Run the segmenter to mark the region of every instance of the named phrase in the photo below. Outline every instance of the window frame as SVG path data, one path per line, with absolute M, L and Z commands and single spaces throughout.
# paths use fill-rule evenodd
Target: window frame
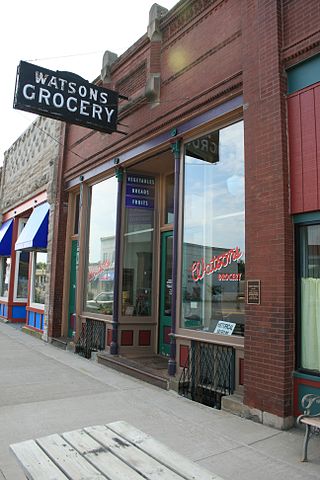
M 302 245 L 300 233 L 302 227 L 306 227 L 314 225 L 320 225 L 320 213 L 312 212 L 313 213 L 298 214 L 293 217 L 293 222 L 295 225 L 294 233 L 295 245 L 295 294 L 296 304 L 295 313 L 296 317 L 295 322 L 295 368 L 298 372 L 314 376 L 320 377 L 320 371 L 311 370 L 306 368 L 301 365 L 302 359 L 302 348 L 301 343 L 302 343 L 301 300 L 301 257 L 302 253 L 301 249 Z
M 17 297 L 18 282 L 19 270 L 20 257 L 22 252 L 22 250 L 18 250 L 17 252 L 16 250 L 15 261 L 15 268 L 14 283 L 13 296 L 14 302 L 21 303 L 27 303 L 28 299 L 28 294 L 27 292 L 27 297 Z M 21 233 L 23 229 L 26 225 L 28 221 L 28 218 L 19 218 L 18 233 L 17 239 Z M 28 285 L 29 283 L 29 273 L 30 257 L 29 255 L 28 274 Z M 28 287 L 28 292 L 29 290 L 29 285 Z
M 47 264 L 48 262 L 48 256 L 47 252 L 43 252 L 39 250 L 35 250 L 35 251 L 30 252 L 30 257 L 29 261 L 31 264 L 31 271 L 30 292 L 30 299 L 29 306 L 36 309 L 40 310 L 44 310 L 45 306 L 45 301 L 43 304 L 37 303 L 33 301 L 34 297 L 35 280 L 36 260 L 36 254 L 39 253 L 46 253 L 47 255 Z
M 180 333 L 185 338 L 198 339 L 208 341 L 209 338 L 216 343 L 235 345 L 243 346 L 245 335 L 245 331 L 243 335 L 220 335 L 210 331 L 200 330 L 185 327 L 183 323 L 183 310 L 182 306 L 183 298 L 182 290 L 183 282 L 183 256 L 184 232 L 185 191 L 185 149 L 187 144 L 205 136 L 209 135 L 218 130 L 219 131 L 232 126 L 238 123 L 242 122 L 243 126 L 243 157 L 244 167 L 243 165 L 244 180 L 245 182 L 246 170 L 244 136 L 244 120 L 242 116 L 237 116 L 230 121 L 215 123 L 202 130 L 197 131 L 190 137 L 186 137 L 181 145 L 180 156 L 181 167 L 180 182 L 180 201 L 182 206 L 179 213 L 179 221 L 180 225 L 179 232 L 179 242 L 180 246 L 179 259 L 179 266 L 177 286 L 178 292 L 178 298 L 177 311 L 179 320 L 177 325 L 178 337 Z M 244 300 L 244 332 L 245 330 L 246 306 L 246 294 Z M 244 210 L 245 204 L 246 190 L 244 190 Z M 246 236 L 246 230 L 243 235 Z M 243 280 L 246 282 L 246 278 Z

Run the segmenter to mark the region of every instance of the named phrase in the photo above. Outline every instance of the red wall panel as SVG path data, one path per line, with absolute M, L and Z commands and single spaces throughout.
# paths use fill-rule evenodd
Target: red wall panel
M 319 193 L 320 183 L 320 85 L 319 83 L 301 91 L 295 93 L 288 98 L 288 123 L 289 145 L 290 169 L 291 209 L 292 214 L 314 211 L 320 209 L 320 197 Z

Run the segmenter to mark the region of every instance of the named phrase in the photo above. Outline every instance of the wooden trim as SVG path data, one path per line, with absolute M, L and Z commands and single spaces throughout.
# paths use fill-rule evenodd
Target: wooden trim
M 72 236 L 74 222 L 75 200 L 77 192 L 69 193 L 69 204 L 67 217 L 66 234 L 66 247 L 65 251 L 64 272 L 63 292 L 62 311 L 62 323 L 61 328 L 62 336 L 68 337 L 68 333 L 69 315 L 68 316 L 69 308 L 69 302 L 70 280 L 70 269 L 71 255 L 73 235 Z
M 244 341 L 243 337 L 223 337 L 227 340 L 221 340 L 221 336 L 206 332 L 198 336 L 190 334 L 184 334 L 179 332 L 175 334 L 175 338 L 180 339 L 192 341 L 211 343 L 222 345 L 231 346 L 238 349 L 244 349 Z
M 30 210 L 44 202 L 47 201 L 47 192 L 45 191 L 27 201 L 23 203 L 3 214 L 2 218 L 2 222 L 3 222 L 15 216 L 18 216 L 27 211 Z

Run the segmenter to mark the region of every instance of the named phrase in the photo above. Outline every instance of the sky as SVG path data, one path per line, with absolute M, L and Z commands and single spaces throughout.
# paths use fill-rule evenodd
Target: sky
M 13 109 L 13 102 L 17 65 L 23 60 L 54 71 L 59 70 L 72 72 L 81 76 L 90 82 L 97 78 L 101 72 L 103 53 L 108 50 L 120 55 L 147 32 L 150 8 L 155 2 L 170 10 L 179 0 L 91 0 L 87 2 L 76 0 L 56 0 L 52 3 L 41 0 L 15 0 L 17 1 L 1 2 L 0 13 L 1 18 L 0 39 L 1 51 L 0 95 L 1 115 L 0 144 L 0 166 L 3 162 L 3 155 L 36 118 L 33 114 Z

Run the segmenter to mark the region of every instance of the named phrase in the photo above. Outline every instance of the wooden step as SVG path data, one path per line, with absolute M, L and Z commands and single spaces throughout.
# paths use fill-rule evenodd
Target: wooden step
M 145 365 L 140 364 L 134 360 L 123 357 L 111 355 L 107 353 L 103 352 L 97 352 L 97 362 L 138 379 L 142 380 L 146 382 L 154 385 L 163 389 L 168 390 L 169 388 L 169 381 L 164 374 L 162 374 L 158 371 L 154 371 L 153 369 L 149 368 Z

